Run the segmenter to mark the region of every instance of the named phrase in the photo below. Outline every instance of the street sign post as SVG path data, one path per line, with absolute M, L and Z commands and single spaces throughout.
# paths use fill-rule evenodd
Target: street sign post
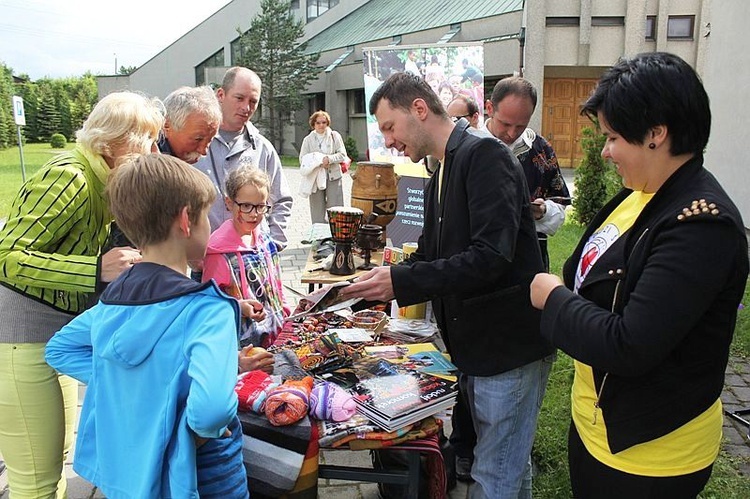
M 22 97 L 18 96 L 13 96 L 12 99 L 14 120 L 17 127 L 17 137 L 21 163 L 22 175 L 22 179 L 24 183 L 26 179 L 24 158 L 23 153 L 21 127 L 26 125 L 24 106 Z

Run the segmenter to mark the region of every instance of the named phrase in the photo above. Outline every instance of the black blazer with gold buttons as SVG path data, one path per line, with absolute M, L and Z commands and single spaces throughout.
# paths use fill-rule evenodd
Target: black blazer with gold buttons
M 709 408 L 720 396 L 739 303 L 742 298 L 748 274 L 748 250 L 743 221 L 736 207 L 715 178 L 703 166 L 703 158 L 698 156 L 681 166 L 654 195 L 631 227 L 591 268 L 576 295 L 571 290 L 583 247 L 591 235 L 632 191 L 624 189 L 598 213 L 563 270 L 566 287 L 556 288 L 550 295 L 542 315 L 542 335 L 574 358 L 592 367 L 600 405 L 606 424 L 610 450 L 614 453 L 664 435 L 682 426 Z

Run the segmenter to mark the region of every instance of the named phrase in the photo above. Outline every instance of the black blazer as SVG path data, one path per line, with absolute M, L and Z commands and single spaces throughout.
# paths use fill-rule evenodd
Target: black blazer
M 495 138 L 479 136 L 470 131 L 467 120 L 460 120 L 449 138 L 445 153 L 441 198 L 438 203 L 439 168 L 425 188 L 425 221 L 416 252 L 401 265 L 392 268 L 391 273 L 396 298 L 402 306 L 431 300 L 438 325 L 454 362 L 465 375 L 490 376 L 522 366 L 551 354 L 554 350 L 539 334 L 540 313 L 530 305 L 529 285 L 535 274 L 543 269 L 524 173 L 509 148 Z
M 577 295 L 561 286 L 550 294 L 543 312 L 542 333 L 556 346 L 574 358 L 592 367 L 611 452 L 616 453 L 637 444 L 651 441 L 682 426 L 709 408 L 720 397 L 739 303 L 742 298 L 748 274 L 748 250 L 743 221 L 737 209 L 717 181 L 703 166 L 703 157 L 697 156 L 679 168 L 655 194 L 631 227 L 591 268 Z M 575 272 L 586 240 L 632 191 L 624 189 L 596 215 L 564 269 L 565 285 L 572 290 Z

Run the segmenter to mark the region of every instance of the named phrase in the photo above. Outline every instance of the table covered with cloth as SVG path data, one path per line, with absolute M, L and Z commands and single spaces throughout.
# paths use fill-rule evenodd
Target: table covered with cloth
M 291 499 L 316 499 L 319 465 L 319 428 L 316 420 L 307 416 L 295 424 L 283 426 L 273 426 L 265 415 L 240 411 L 239 416 L 243 431 L 243 456 L 248 476 L 248 485 L 251 497 L 258 499 L 281 497 Z M 421 435 L 415 431 L 409 437 L 396 439 L 390 442 L 354 441 L 354 445 L 348 444 L 350 450 L 382 449 L 387 448 L 396 450 L 419 451 L 426 459 L 427 472 L 432 478 L 429 483 L 430 499 L 445 497 L 445 469 L 437 434 Z M 291 341 L 298 340 L 288 322 L 274 343 L 276 347 Z M 276 354 L 275 371 L 289 371 L 289 350 L 280 355 Z
M 295 424 L 284 426 L 273 426 L 264 415 L 250 412 L 240 412 L 239 416 L 243 431 L 243 458 L 248 476 L 248 486 L 252 498 L 270 498 L 285 497 L 291 499 L 313 499 L 317 497 L 318 466 L 319 452 L 317 427 L 307 416 Z

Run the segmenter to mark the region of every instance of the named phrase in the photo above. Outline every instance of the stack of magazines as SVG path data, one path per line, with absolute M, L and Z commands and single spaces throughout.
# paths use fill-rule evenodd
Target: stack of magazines
M 393 431 L 447 409 L 455 404 L 457 393 L 456 381 L 452 381 L 423 372 L 402 368 L 396 366 L 393 374 L 377 376 L 360 381 L 351 389 L 359 412 L 386 431 Z
M 435 415 L 455 405 L 458 390 L 456 381 L 457 367 L 431 343 L 424 343 L 364 346 L 364 355 L 354 361 L 352 365 L 322 374 L 320 378 L 337 384 L 348 390 L 353 396 L 359 412 L 383 430 L 393 432 L 427 417 Z

